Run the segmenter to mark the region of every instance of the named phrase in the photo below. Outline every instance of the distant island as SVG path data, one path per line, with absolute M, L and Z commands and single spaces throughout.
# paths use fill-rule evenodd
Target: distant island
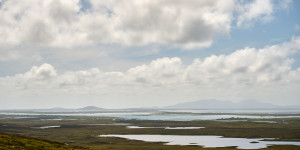
M 213 99 L 207 99 L 203 100 L 194 101 L 190 102 L 180 103 L 177 104 L 164 107 L 162 108 L 167 109 L 294 109 L 299 109 L 300 107 L 300 106 L 280 106 L 269 103 L 265 103 L 254 100 L 246 100 L 238 102 L 224 101 Z

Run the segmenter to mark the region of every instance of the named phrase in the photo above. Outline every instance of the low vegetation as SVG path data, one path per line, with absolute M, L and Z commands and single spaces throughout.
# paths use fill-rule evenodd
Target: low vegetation
M 219 135 L 229 137 L 258 138 L 276 138 L 276 140 L 295 141 L 300 141 L 300 118 L 278 119 L 265 119 L 261 120 L 249 119 L 240 121 L 236 120 L 208 121 L 155 121 L 127 120 L 98 117 L 72 117 L 50 116 L 35 116 L 35 118 L 21 118 L 17 119 L 9 118 L 4 118 L 8 116 L 0 116 L 5 119 L 0 119 L 0 132 L 5 134 L 1 134 L 1 142 L 0 149 L 84 149 L 123 150 L 149 150 L 171 150 L 178 149 L 182 150 L 203 149 L 207 149 L 200 146 L 176 146 L 164 145 L 164 143 L 155 143 L 122 139 L 123 138 L 110 138 L 98 137 L 99 135 L 106 134 L 154 134 L 177 135 Z M 109 123 L 128 123 L 135 126 L 156 127 L 160 126 L 179 127 L 193 127 L 197 126 L 206 128 L 201 129 L 183 130 L 168 130 L 161 128 L 128 129 L 125 125 L 86 125 L 89 124 L 107 124 Z M 275 150 L 284 149 L 294 150 L 300 149 L 300 146 L 293 146 L 285 145 L 283 146 L 271 146 L 265 149 Z M 52 126 L 57 126 L 61 126 L 58 128 L 39 129 L 31 127 Z M 209 150 L 219 149 L 237 149 L 234 147 L 230 147 L 226 148 L 209 148 Z M 260 121 L 272 121 L 272 123 L 262 122 Z
M 0 133 L 0 149 L 3 150 L 10 150 L 14 149 L 21 150 L 63 150 L 77 150 L 88 149 L 82 147 L 67 145 L 62 143 L 45 140 L 29 137 L 14 135 Z

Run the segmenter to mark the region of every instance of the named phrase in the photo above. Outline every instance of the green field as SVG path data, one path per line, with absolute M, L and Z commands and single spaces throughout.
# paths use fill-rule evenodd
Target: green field
M 5 134 L 1 134 L 1 142 L 0 149 L 78 149 L 89 148 L 87 149 L 119 150 L 160 149 L 158 150 L 179 149 L 187 150 L 194 149 L 206 149 L 210 150 L 217 149 L 236 149 L 235 147 L 221 148 L 203 148 L 200 146 L 168 146 L 161 143 L 155 143 L 122 139 L 123 138 L 110 138 L 98 137 L 98 135 L 107 134 L 152 134 L 175 135 L 219 135 L 227 137 L 256 138 L 278 138 L 275 140 L 294 141 L 300 141 L 300 118 L 278 119 L 268 119 L 258 120 L 250 119 L 239 121 L 155 121 L 127 120 L 98 117 L 70 117 L 48 116 L 33 116 L 36 118 L 20 118 L 16 119 L 3 117 L 12 117 L 2 115 L 0 121 L 0 132 Z M 128 123 L 135 126 L 162 127 L 164 126 L 175 127 L 201 126 L 206 128 L 201 129 L 183 130 L 167 130 L 160 128 L 128 129 L 125 125 L 98 125 L 90 126 L 81 124 L 108 124 L 110 123 Z M 299 150 L 300 146 L 291 146 L 286 145 L 282 146 L 271 146 L 265 149 L 279 150 L 280 149 Z M 56 126 L 57 125 L 61 126 L 59 128 L 39 129 L 31 127 L 52 126 Z M 276 121 L 276 123 L 258 122 L 253 121 Z M 42 119 L 64 119 L 62 120 L 40 120 Z

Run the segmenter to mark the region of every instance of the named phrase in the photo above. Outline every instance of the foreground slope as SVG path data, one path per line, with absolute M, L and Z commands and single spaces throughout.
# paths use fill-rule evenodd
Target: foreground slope
M 40 149 L 47 150 L 79 150 L 84 149 L 84 148 L 67 145 L 66 145 L 62 143 L 44 140 L 30 137 L 21 136 L 8 134 L 0 133 L 0 150 L 9 150 L 13 149 L 22 150 L 42 150 Z

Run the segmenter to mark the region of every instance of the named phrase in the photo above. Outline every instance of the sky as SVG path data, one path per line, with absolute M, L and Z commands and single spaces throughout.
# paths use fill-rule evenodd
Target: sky
M 77 108 L 91 105 L 106 108 L 119 108 L 165 106 L 185 102 L 207 99 L 214 99 L 237 102 L 244 100 L 255 100 L 280 105 L 300 105 L 300 1 L 284 0 L 173 0 L 60 0 L 0 0 L 0 109 L 43 108 L 63 107 L 68 108 Z

